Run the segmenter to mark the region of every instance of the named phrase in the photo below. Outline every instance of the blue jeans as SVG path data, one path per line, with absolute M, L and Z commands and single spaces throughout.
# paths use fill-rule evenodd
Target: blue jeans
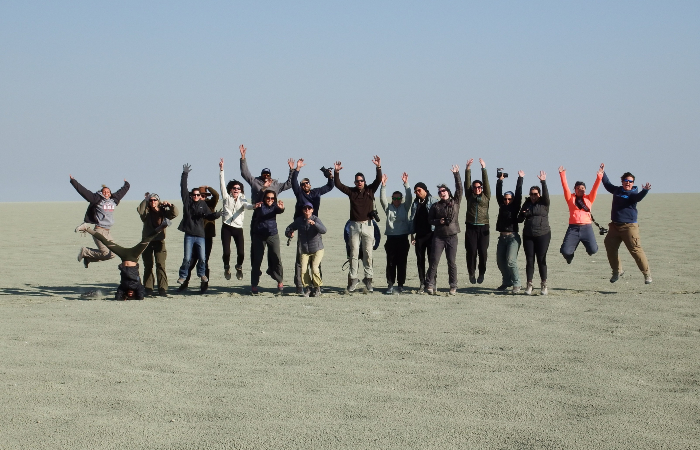
M 588 255 L 593 255 L 598 251 L 598 247 L 593 229 L 592 224 L 578 225 L 570 224 L 567 230 L 559 252 L 566 257 L 572 257 L 580 242 L 584 245 L 584 246 Z
M 497 246 L 497 264 L 502 275 L 502 284 L 505 286 L 520 286 L 517 262 L 517 257 L 521 241 L 517 232 L 512 234 L 499 236 Z
M 179 270 L 179 278 L 185 279 L 188 276 L 190 264 L 192 259 L 193 247 L 196 248 L 198 261 L 197 266 L 197 276 L 201 277 L 205 275 L 206 265 L 205 242 L 205 238 L 192 235 L 185 233 L 184 242 L 184 255 L 183 262 Z

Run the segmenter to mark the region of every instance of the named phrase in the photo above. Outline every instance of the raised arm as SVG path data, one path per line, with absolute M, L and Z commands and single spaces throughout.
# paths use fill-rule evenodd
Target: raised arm
M 496 197 L 498 205 L 501 206 L 504 204 L 502 190 L 503 182 L 503 178 L 498 178 L 497 181 Z
M 148 202 L 149 201 L 150 193 L 147 192 L 144 199 L 140 203 L 137 207 L 137 211 L 143 223 L 146 219 L 147 214 L 146 214 Z
M 247 159 L 243 156 L 240 160 L 240 167 L 241 175 L 245 181 L 249 183 L 252 187 L 254 178 L 251 174 L 248 167 L 247 163 Z M 242 152 L 243 155 L 246 152 Z
M 188 177 L 188 173 L 192 170 L 190 164 L 183 164 L 183 171 L 181 177 L 181 198 L 184 205 L 188 201 L 189 193 L 187 185 Z
M 382 179 L 381 162 L 379 156 L 375 155 L 372 161 L 376 167 L 376 173 L 375 180 L 367 187 L 374 193 L 378 189 Z
M 606 172 L 603 173 L 602 183 L 605 189 L 610 193 L 614 193 L 619 187 L 614 185 L 609 179 Z
M 118 190 L 116 192 L 112 192 L 111 196 L 117 204 L 118 204 L 128 191 L 130 187 L 130 184 L 126 180 L 125 178 L 123 186 Z
M 596 179 L 594 183 L 588 196 L 589 199 L 591 203 L 592 204 L 595 200 L 597 196 L 597 192 L 601 183 L 602 178 L 604 173 L 604 164 L 601 164 L 599 169 L 596 175 Z
M 568 187 L 568 183 L 567 181 L 565 168 L 563 166 L 559 166 L 559 171 L 561 182 L 563 188 L 563 192 L 565 200 L 568 203 L 571 197 L 571 192 L 569 188 Z
M 312 191 L 316 192 L 319 195 L 323 195 L 329 192 L 333 189 L 334 185 L 333 175 L 329 173 L 331 171 L 327 172 L 327 182 L 324 186 L 312 189 Z
M 71 184 L 82 197 L 89 202 L 94 203 L 99 201 L 100 196 L 95 193 L 90 191 L 81 185 L 76 179 L 71 176 L 70 181 Z
M 459 172 L 459 166 L 453 166 L 453 173 L 455 180 L 455 192 L 453 196 L 457 205 L 462 201 L 464 191 L 462 187 L 461 176 Z
M 282 192 L 291 188 L 292 186 L 292 180 L 293 174 L 297 172 L 296 171 L 294 167 L 294 160 L 290 158 L 288 161 L 289 167 L 290 167 L 287 180 L 281 186 L 277 192 L 278 194 Z
M 522 203 L 522 189 L 524 177 L 524 173 L 522 170 L 518 171 L 518 179 L 516 183 L 515 197 L 514 200 L 518 206 L 519 208 Z
M 211 208 L 209 209 L 214 209 L 216 206 L 218 202 L 220 197 L 218 192 L 213 188 L 211 186 L 207 186 L 207 190 L 212 194 L 212 198 L 208 200 L 206 200 L 207 205 Z
M 481 165 L 482 169 L 482 178 L 483 190 L 482 195 L 483 195 L 490 199 L 491 195 L 490 186 L 488 178 L 488 174 L 486 168 L 486 166 L 484 160 L 480 158 L 479 161 Z
M 334 184 L 340 191 L 349 196 L 351 194 L 351 190 L 340 181 L 339 174 L 340 170 L 342 170 L 342 164 L 340 161 L 336 161 L 334 165 Z
M 219 176 L 221 195 L 222 195 L 224 199 L 226 199 L 230 198 L 230 193 L 226 191 L 226 184 L 224 170 L 224 160 L 222 157 L 221 160 L 219 164 L 220 168 Z
M 405 192 L 404 201 L 405 205 L 407 205 L 407 210 L 410 214 L 410 204 L 411 206 L 413 200 L 412 195 L 412 190 L 408 182 L 408 174 L 404 172 L 402 176 L 402 179 L 404 183 Z
M 383 210 L 386 214 L 388 207 L 388 202 L 386 196 L 386 186 L 387 176 L 388 175 L 384 174 L 382 176 L 380 194 L 380 202 Z
M 178 216 L 179 215 L 179 211 L 175 204 L 169 203 L 170 210 L 166 213 L 166 217 L 171 220 Z
M 292 175 L 291 184 L 291 185 L 293 192 L 297 198 L 298 199 L 301 193 L 300 184 L 299 186 L 298 177 L 300 167 L 298 165 L 297 168 Z M 300 160 L 298 161 L 302 161 L 304 160 Z

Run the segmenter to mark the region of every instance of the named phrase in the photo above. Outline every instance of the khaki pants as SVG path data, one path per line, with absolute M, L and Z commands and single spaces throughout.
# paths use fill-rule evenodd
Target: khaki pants
M 349 231 L 350 237 L 350 264 L 349 275 L 350 279 L 359 279 L 359 262 L 362 261 L 364 268 L 364 277 L 371 280 L 373 276 L 372 258 L 374 241 L 374 226 L 370 220 L 359 222 L 351 222 Z M 360 255 L 360 247 L 362 250 L 362 255 Z
M 322 286 L 322 281 L 320 271 L 320 264 L 324 254 L 324 249 L 321 249 L 316 252 L 311 254 L 301 253 L 301 264 L 303 286 L 306 287 L 312 285 L 316 287 Z M 313 278 L 308 272 L 308 265 L 311 264 Z
M 609 231 L 604 240 L 606 250 L 609 263 L 613 272 L 622 272 L 621 263 L 618 252 L 621 243 L 624 242 L 627 248 L 637 264 L 641 272 L 646 275 L 650 273 L 648 262 L 644 252 L 641 246 L 638 224 L 634 223 L 626 224 L 609 223 Z
M 89 263 L 100 261 L 105 261 L 114 258 L 115 256 L 104 243 L 97 239 L 93 236 L 94 241 L 97 246 L 97 249 L 83 247 L 81 252 L 83 259 Z M 112 241 L 110 230 L 95 226 L 94 232 L 103 236 L 108 240 Z

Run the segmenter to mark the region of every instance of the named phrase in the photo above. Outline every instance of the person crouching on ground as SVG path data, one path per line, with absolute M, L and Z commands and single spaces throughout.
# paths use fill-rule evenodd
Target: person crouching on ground
M 607 255 L 612 271 L 611 283 L 615 282 L 624 274 L 618 252 L 623 241 L 643 274 L 646 284 L 650 284 L 652 280 L 648 261 L 640 243 L 639 226 L 637 220 L 637 203 L 645 197 L 651 188 L 651 183 L 646 183 L 641 191 L 634 185 L 635 177 L 628 171 L 621 176 L 622 186 L 615 186 L 609 180 L 604 171 L 602 182 L 606 190 L 613 195 L 611 214 L 611 222 L 609 226 L 609 231 L 604 240 Z
M 387 203 L 386 192 L 387 175 L 383 173 L 380 192 L 380 202 L 386 215 L 386 226 L 385 233 L 387 237 L 384 245 L 387 260 L 386 273 L 388 287 L 385 294 L 391 295 L 394 291 L 393 285 L 398 282 L 397 292 L 401 294 L 406 280 L 407 259 L 410 248 L 409 235 L 411 230 L 409 216 L 412 199 L 410 186 L 408 182 L 408 175 L 404 172 L 402 176 L 403 185 L 406 193 L 405 202 L 401 191 L 394 191 L 391 203 Z
M 438 196 L 440 200 L 433 205 L 429 212 L 429 221 L 434 227 L 432 249 L 430 257 L 430 267 L 426 281 L 427 285 L 426 292 L 431 295 L 436 292 L 436 278 L 438 265 L 444 249 L 446 255 L 450 288 L 449 295 L 455 295 L 458 287 L 456 256 L 460 230 L 459 223 L 459 210 L 463 194 L 459 166 L 453 165 L 452 170 L 455 181 L 455 192 L 454 197 L 449 188 L 444 184 L 438 186 Z
M 500 233 L 497 246 L 497 263 L 502 276 L 502 284 L 497 289 L 503 291 L 512 286 L 512 294 L 520 292 L 520 283 L 517 262 L 517 257 L 521 242 L 518 224 L 518 215 L 522 200 L 522 188 L 524 173 L 521 169 L 518 173 L 515 193 L 508 191 L 502 194 L 504 177 L 502 173 L 498 179 L 496 192 L 499 209 L 496 230 Z
M 259 281 L 262 274 L 260 270 L 266 247 L 268 252 L 267 258 L 268 266 L 266 273 L 277 282 L 278 295 L 283 293 L 283 270 L 276 216 L 284 212 L 284 205 L 282 201 L 277 201 L 277 195 L 271 189 L 263 192 L 263 202 L 256 203 L 251 222 L 251 294 L 257 294 Z
M 596 179 L 592 188 L 590 194 L 586 194 L 586 186 L 584 182 L 578 180 L 575 184 L 574 192 L 570 191 L 566 177 L 566 169 L 562 166 L 559 167 L 559 171 L 565 200 L 568 206 L 570 214 L 569 219 L 569 224 L 560 251 L 569 265 L 574 257 L 574 253 L 579 243 L 583 243 L 588 255 L 593 255 L 598 251 L 598 247 L 592 225 L 591 207 L 596 198 L 598 189 L 601 182 L 604 171 L 604 166 L 602 163 L 597 173 Z
M 167 255 L 165 240 L 165 230 L 163 230 L 152 239 L 142 254 L 142 258 L 144 265 L 144 284 L 146 295 L 153 295 L 154 284 L 155 278 L 153 272 L 154 259 L 155 261 L 159 296 L 167 297 L 168 283 L 167 275 L 165 267 Z M 173 220 L 178 214 L 178 210 L 176 206 L 171 203 L 160 200 L 157 194 L 146 193 L 144 199 L 136 209 L 143 223 L 142 238 L 144 239 L 154 233 L 155 229 L 162 224 L 164 219 Z
M 317 216 L 313 214 L 314 207 L 310 202 L 306 202 L 302 207 L 302 216 L 295 219 L 293 223 L 288 226 L 285 235 L 290 237 L 294 231 L 298 231 L 298 236 L 299 246 L 301 253 L 301 270 L 304 296 L 309 296 L 320 297 L 321 293 L 322 280 L 320 270 L 320 264 L 324 254 L 324 249 L 321 235 L 326 233 L 326 228 Z M 312 277 L 308 274 L 308 265 L 311 265 Z M 311 288 L 313 285 L 313 292 Z
M 197 275 L 203 283 L 207 283 L 206 268 L 205 239 L 204 220 L 215 220 L 221 216 L 221 212 L 212 213 L 206 203 L 202 198 L 201 192 L 199 188 L 193 188 L 190 193 L 187 186 L 188 174 L 192 171 L 190 164 L 184 164 L 181 179 L 181 196 L 183 203 L 183 217 L 178 229 L 185 233 L 184 240 L 184 253 L 183 262 L 179 270 L 179 278 L 177 282 L 182 285 L 186 281 L 193 255 L 193 250 L 196 249 L 198 262 L 197 267 Z

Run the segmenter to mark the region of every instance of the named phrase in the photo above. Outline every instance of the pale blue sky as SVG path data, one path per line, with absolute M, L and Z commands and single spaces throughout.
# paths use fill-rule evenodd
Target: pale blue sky
M 227 178 L 239 178 L 237 146 L 246 144 L 253 173 L 270 166 L 274 177 L 285 177 L 287 157 L 304 158 L 309 166 L 302 171 L 317 185 L 323 181 L 317 168 L 341 159 L 345 168 L 341 177 L 348 183 L 356 171 L 372 174 L 371 155 L 380 154 L 391 190 L 400 188 L 400 172 L 409 172 L 409 182 L 450 182 L 450 164 L 465 166 L 466 159 L 484 157 L 493 179 L 497 165 L 514 174 L 519 168 L 526 171 L 525 186 L 536 184 L 536 170 L 547 170 L 555 194 L 560 193 L 556 168 L 565 164 L 569 180 L 592 182 L 599 162 L 605 162 L 614 179 L 628 169 L 653 186 L 653 192 L 700 192 L 690 175 L 700 166 L 700 1 L 535 2 L 519 1 L 459 2 L 302 2 L 142 2 L 42 2 L 5 0 L 0 5 L 0 201 L 81 200 L 68 183 L 70 173 L 94 191 L 103 183 L 117 189 L 125 177 L 133 185 L 127 199 L 138 200 L 146 190 L 176 199 L 182 163 L 192 163 L 191 185 L 218 184 L 218 157 L 227 158 Z

